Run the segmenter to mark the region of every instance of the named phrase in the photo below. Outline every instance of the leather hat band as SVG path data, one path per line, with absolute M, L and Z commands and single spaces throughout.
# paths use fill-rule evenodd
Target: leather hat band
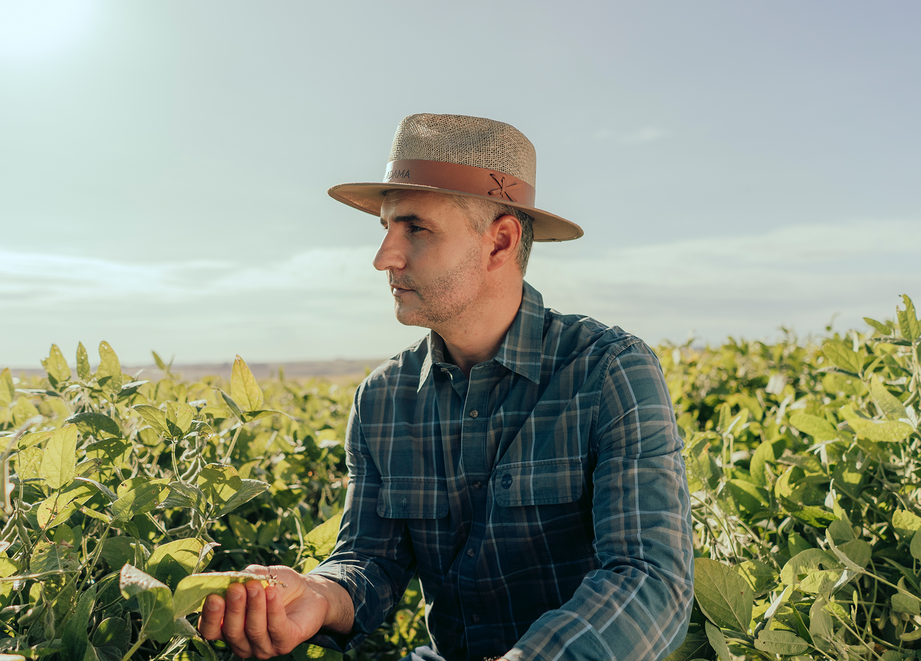
M 392 161 L 388 163 L 383 183 L 423 185 L 444 190 L 495 198 L 534 208 L 535 198 L 535 190 L 533 186 L 511 175 L 493 170 L 460 164 L 418 159 Z

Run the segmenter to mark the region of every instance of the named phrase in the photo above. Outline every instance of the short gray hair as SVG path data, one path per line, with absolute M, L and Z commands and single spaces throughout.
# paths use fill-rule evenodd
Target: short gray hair
M 522 274 L 525 274 L 533 242 L 533 217 L 521 210 L 511 206 L 479 198 L 457 195 L 448 195 L 452 202 L 466 214 L 474 232 L 482 236 L 493 222 L 504 215 L 512 215 L 519 221 L 522 231 L 521 238 L 516 255 L 516 261 Z

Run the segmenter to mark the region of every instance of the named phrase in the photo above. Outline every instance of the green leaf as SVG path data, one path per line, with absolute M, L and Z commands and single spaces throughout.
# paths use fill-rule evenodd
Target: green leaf
M 0 373 L 0 405 L 10 406 L 15 398 L 15 386 L 12 380 L 11 372 L 9 368 L 4 368 Z
M 781 581 L 786 585 L 795 585 L 798 590 L 808 593 L 822 594 L 834 585 L 840 577 L 843 567 L 833 555 L 821 549 L 808 549 L 797 554 L 784 565 L 781 572 Z
M 738 569 L 740 574 L 749 584 L 755 594 L 761 594 L 774 586 L 779 577 L 777 571 L 771 566 L 758 560 L 745 560 L 738 565 Z
M 172 435 L 178 437 L 189 432 L 194 417 L 195 411 L 188 405 L 184 403 L 180 403 L 166 402 L 166 416 Z
M 188 538 L 173 541 L 157 546 L 146 563 L 147 573 L 171 587 L 176 587 L 181 580 L 194 572 L 201 552 L 205 545 L 201 540 Z M 209 561 L 213 553 L 207 552 L 205 564 Z
M 800 431 L 808 434 L 814 437 L 816 441 L 831 440 L 838 438 L 838 431 L 832 424 L 825 419 L 814 415 L 803 413 L 796 413 L 790 416 L 790 424 Z
M 243 413 L 243 421 L 247 423 L 256 420 L 277 415 L 284 415 L 289 417 L 292 417 L 282 411 L 270 409 L 264 409 L 260 410 L 256 410 Z
M 204 493 L 196 486 L 175 481 L 169 483 L 170 493 L 161 505 L 166 509 L 175 508 L 192 508 L 204 516 L 208 508 L 208 502 Z
M 741 508 L 752 514 L 760 511 L 769 506 L 769 495 L 766 490 L 742 479 L 733 479 L 728 482 L 728 488 L 736 502 Z
M 237 354 L 233 366 L 231 380 L 231 396 L 235 402 L 241 406 L 244 411 L 260 410 L 264 402 L 264 395 L 252 373 L 242 358 Z
M 903 404 L 894 396 L 888 390 L 877 375 L 874 375 L 870 382 L 869 389 L 871 396 L 887 420 L 893 421 L 897 421 L 903 418 L 907 418 L 907 413 Z
M 191 613 L 199 611 L 204 600 L 208 594 L 224 592 L 230 584 L 237 582 L 244 582 L 252 580 L 261 580 L 264 586 L 278 582 L 268 576 L 247 572 L 212 572 L 193 574 L 181 580 L 176 589 L 173 598 L 175 617 L 184 617 Z
M 109 344 L 103 340 L 99 346 L 100 364 L 96 373 L 96 379 L 100 386 L 105 390 L 112 393 L 117 393 L 121 387 L 122 383 L 122 376 L 120 363 L 116 354 Z
M 851 570 L 856 572 L 865 568 L 871 559 L 872 554 L 872 550 L 869 544 L 865 540 L 855 539 L 837 546 L 833 545 L 831 547 L 832 551 L 841 563 Z
M 864 321 L 878 331 L 881 335 L 891 335 L 893 330 L 891 322 L 882 323 L 868 317 L 863 317 Z
M 840 519 L 830 523 L 827 530 L 827 533 L 835 543 L 840 544 L 856 539 L 852 526 L 846 521 Z
M 228 522 L 234 534 L 241 543 L 247 545 L 251 545 L 256 543 L 258 535 L 257 528 L 250 522 L 234 514 L 230 514 L 228 518 Z
M 759 650 L 770 654 L 789 655 L 794 655 L 801 654 L 807 651 L 810 647 L 809 643 L 790 631 L 776 630 L 768 630 L 766 629 L 761 631 L 755 641 L 755 647 Z
M 67 661 L 83 661 L 89 642 L 87 631 L 95 600 L 96 586 L 91 584 L 79 597 L 75 611 L 67 621 L 62 633 L 62 660 Z
M 225 503 L 242 488 L 243 482 L 235 468 L 223 464 L 209 463 L 201 471 L 197 479 L 198 485 L 212 503 L 219 504 Z
M 906 310 L 902 310 L 897 307 L 897 316 L 901 333 L 906 340 L 913 342 L 921 336 L 921 324 L 917 318 L 913 304 L 911 300 L 907 295 L 903 295 L 903 302 Z
M 843 461 L 838 462 L 833 473 L 833 483 L 837 489 L 851 498 L 856 500 L 860 495 L 870 478 L 866 469 L 867 468 L 859 469 L 853 457 L 848 455 Z
M 912 538 L 921 527 L 921 518 L 912 512 L 900 509 L 893 512 L 892 519 L 892 525 L 899 534 L 901 536 L 905 538 Z
M 46 446 L 41 465 L 40 474 L 51 489 L 58 489 L 71 483 L 75 474 L 76 462 L 77 426 L 68 423 L 54 433 Z
M 708 637 L 695 632 L 690 632 L 678 648 L 662 661 L 691 661 L 708 656 L 707 652 L 709 646 Z
M 56 388 L 58 384 L 63 383 L 70 379 L 71 373 L 66 360 L 57 345 L 52 344 L 49 357 L 41 361 L 47 373 L 52 386 Z
M 117 654 L 119 659 L 131 644 L 130 630 L 126 621 L 119 617 L 109 617 L 100 622 L 93 635 L 91 641 L 96 648 L 111 647 L 122 651 L 122 654 Z
M 342 515 L 339 513 L 325 522 L 314 528 L 306 535 L 305 541 L 313 547 L 313 555 L 320 558 L 324 558 L 333 550 L 338 534 Z
M 153 480 L 145 480 L 135 488 L 128 490 L 112 504 L 112 516 L 117 520 L 127 521 L 135 516 L 152 510 L 160 504 L 169 493 L 168 480 L 164 479 L 157 479 Z
M 724 636 L 720 629 L 712 624 L 710 621 L 705 621 L 705 630 L 708 641 L 710 645 L 716 653 L 719 661 L 732 661 L 732 657 Z
M 892 610 L 896 612 L 903 613 L 915 616 L 921 614 L 921 603 L 918 598 L 906 593 L 901 593 L 892 594 L 891 600 Z
M 142 619 L 142 632 L 149 636 L 153 637 L 159 632 L 166 629 L 172 632 L 173 612 L 173 600 L 169 588 L 161 582 L 130 564 L 126 564 L 120 571 L 120 590 L 125 600 L 136 596 Z
M 157 407 L 142 404 L 132 407 L 155 432 L 161 436 L 169 438 L 173 436 L 169 429 L 167 420 L 166 413 Z
M 861 396 L 866 393 L 866 388 L 863 383 L 858 377 L 847 374 L 831 372 L 825 374 L 822 378 L 822 383 L 826 392 L 834 394 L 842 394 L 848 397 L 856 397 Z
M 862 427 L 857 430 L 859 437 L 866 438 L 877 443 L 890 442 L 894 443 L 899 442 L 907 438 L 915 431 L 913 427 L 906 423 L 887 421 L 888 422 L 871 423 Z
M 820 650 L 827 651 L 832 648 L 831 642 L 835 639 L 834 621 L 832 617 L 826 609 L 827 601 L 824 597 L 817 597 L 810 608 L 809 615 L 809 633 L 815 646 Z
M 32 426 L 41 422 L 39 411 L 35 407 L 28 399 L 21 396 L 10 409 L 13 417 L 14 426 L 18 427 L 26 425 Z
M 753 607 L 753 595 L 751 587 L 734 569 L 715 560 L 707 558 L 694 558 L 694 572 L 695 576 L 694 591 L 699 606 L 708 619 L 718 626 L 742 632 L 748 631 Z
M 751 482 L 760 487 L 765 487 L 769 486 L 769 481 L 767 467 L 769 464 L 773 464 L 782 453 L 783 449 L 783 441 L 771 442 L 766 441 L 759 444 L 753 453 L 750 465 Z
M 88 354 L 83 344 L 78 342 L 77 352 L 76 353 L 77 373 L 79 378 L 84 381 L 87 381 L 93 377 L 88 358 Z
M 921 534 L 917 531 L 913 534 L 910 546 L 910 552 L 913 558 L 917 560 L 921 560 Z
M 73 482 L 64 489 L 51 495 L 36 506 L 36 517 L 39 527 L 43 530 L 48 530 L 64 523 L 76 512 L 78 508 L 91 498 L 97 492 L 89 484 Z
M 66 422 L 75 424 L 80 433 L 86 436 L 92 435 L 97 439 L 109 439 L 121 437 L 121 431 L 116 421 L 104 414 L 92 412 L 85 412 L 76 414 L 66 419 Z
M 269 489 L 269 485 L 262 481 L 247 479 L 242 479 L 238 490 L 234 493 L 218 511 L 216 515 L 218 518 L 227 514 L 241 506 Z
M 34 547 L 30 562 L 30 568 L 33 573 L 54 572 L 76 572 L 78 565 L 74 558 L 74 554 L 71 545 L 46 542 L 42 541 Z
M 111 569 L 119 569 L 125 564 L 133 561 L 135 557 L 135 546 L 141 542 L 131 537 L 117 536 L 119 537 L 109 537 L 104 540 L 101 555 Z
M 156 364 L 159 369 L 164 372 L 168 372 L 169 368 L 157 353 L 156 351 L 151 351 Z
M 120 438 L 107 438 L 109 439 L 98 440 L 87 447 L 86 455 L 86 459 L 99 461 L 102 466 L 115 468 L 119 468 L 130 456 L 130 452 L 132 448 L 131 444 Z
M 825 342 L 822 348 L 823 353 L 834 365 L 843 370 L 850 373 L 859 374 L 862 366 L 862 362 L 859 356 L 849 347 L 842 342 L 834 340 L 830 340 Z
M 231 410 L 237 418 L 243 421 L 244 414 L 242 410 L 239 405 L 235 402 L 233 398 L 228 395 L 222 390 L 218 389 L 218 391 Z
M 722 470 L 713 457 L 710 451 L 711 447 L 710 440 L 716 436 L 712 433 L 705 432 L 694 435 L 687 447 L 686 456 L 690 487 L 692 492 L 706 487 L 712 490 L 716 488 L 722 476 Z

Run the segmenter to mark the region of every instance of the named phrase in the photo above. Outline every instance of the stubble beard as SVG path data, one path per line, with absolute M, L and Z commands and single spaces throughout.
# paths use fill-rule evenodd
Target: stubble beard
M 412 290 L 417 300 L 406 304 L 395 298 L 394 310 L 397 320 L 403 325 L 424 327 L 437 331 L 450 321 L 455 320 L 475 302 L 475 293 L 481 289 L 480 282 L 482 275 L 479 270 L 479 251 L 474 247 L 458 265 L 429 284 L 421 286 L 410 276 L 399 278 L 390 278 L 391 286 Z

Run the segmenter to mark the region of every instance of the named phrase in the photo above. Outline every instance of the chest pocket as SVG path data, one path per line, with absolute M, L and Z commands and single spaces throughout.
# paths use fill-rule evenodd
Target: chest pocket
M 449 507 L 446 487 L 443 481 L 430 478 L 406 478 L 384 477 L 377 500 L 377 514 L 383 518 L 394 519 L 437 519 L 448 515 Z
M 570 458 L 525 462 L 497 466 L 493 478 L 493 491 L 497 505 L 506 507 L 573 503 L 581 497 L 583 489 L 583 471 L 581 461 L 578 457 Z

